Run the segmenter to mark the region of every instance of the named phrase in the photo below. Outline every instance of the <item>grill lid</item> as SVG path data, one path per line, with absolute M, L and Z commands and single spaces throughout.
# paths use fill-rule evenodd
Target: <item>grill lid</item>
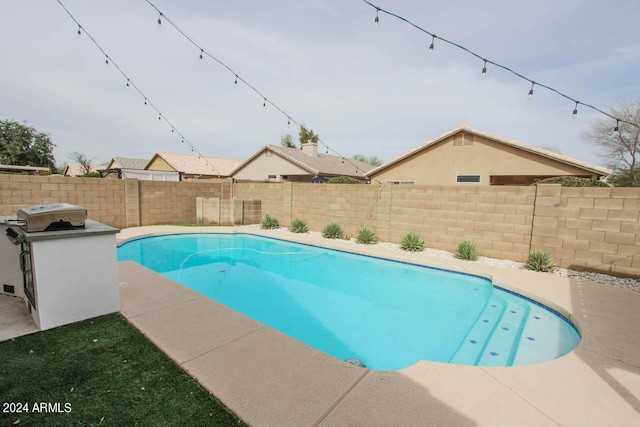
M 87 212 L 86 208 L 65 203 L 56 203 L 58 204 L 39 205 L 20 209 L 17 213 L 18 221 L 24 221 L 24 227 L 27 232 L 51 231 L 56 230 L 66 230 L 76 228 L 84 228 L 87 216 Z

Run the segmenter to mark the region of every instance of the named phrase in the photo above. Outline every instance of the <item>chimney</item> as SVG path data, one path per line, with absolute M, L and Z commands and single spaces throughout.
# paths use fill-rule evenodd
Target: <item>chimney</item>
M 318 144 L 313 142 L 307 142 L 309 143 L 301 144 L 302 148 L 302 151 L 306 154 L 313 157 L 317 157 L 318 153 Z

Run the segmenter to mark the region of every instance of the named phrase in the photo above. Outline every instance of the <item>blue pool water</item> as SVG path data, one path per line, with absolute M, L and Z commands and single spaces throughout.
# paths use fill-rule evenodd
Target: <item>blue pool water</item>
M 190 234 L 150 237 L 128 242 L 118 247 L 118 259 L 135 261 L 221 303 L 342 360 L 356 358 L 372 369 L 395 370 L 409 366 L 420 360 L 483 366 L 506 366 L 532 364 L 557 358 L 571 351 L 581 341 L 578 333 L 568 322 L 544 307 L 493 286 L 490 280 L 479 277 L 244 234 Z

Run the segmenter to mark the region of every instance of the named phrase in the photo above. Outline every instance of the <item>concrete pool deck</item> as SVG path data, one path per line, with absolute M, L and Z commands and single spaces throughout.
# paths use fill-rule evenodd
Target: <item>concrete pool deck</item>
M 250 425 L 260 426 L 421 425 L 588 426 L 640 424 L 640 293 L 586 281 L 578 281 L 547 274 L 485 266 L 453 259 L 429 258 L 415 254 L 391 251 L 381 247 L 359 245 L 302 235 L 285 238 L 295 241 L 492 277 L 495 284 L 541 301 L 570 318 L 580 329 L 582 341 L 574 351 L 556 360 L 529 366 L 501 368 L 462 366 L 423 361 L 399 371 L 374 371 L 347 364 L 182 286 L 133 262 L 119 262 L 121 288 L 121 310 L 124 316 L 206 388 Z M 122 230 L 117 236 L 119 241 L 145 235 L 196 232 L 249 232 L 242 228 L 153 226 Z M 251 229 L 249 233 L 279 238 L 283 234 Z

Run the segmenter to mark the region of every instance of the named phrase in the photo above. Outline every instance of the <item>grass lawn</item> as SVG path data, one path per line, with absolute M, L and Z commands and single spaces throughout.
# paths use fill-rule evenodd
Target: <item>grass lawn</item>
M 9 340 L 0 343 L 0 425 L 43 426 L 235 426 L 246 425 L 229 411 L 119 314 L 113 314 L 66 326 Z

